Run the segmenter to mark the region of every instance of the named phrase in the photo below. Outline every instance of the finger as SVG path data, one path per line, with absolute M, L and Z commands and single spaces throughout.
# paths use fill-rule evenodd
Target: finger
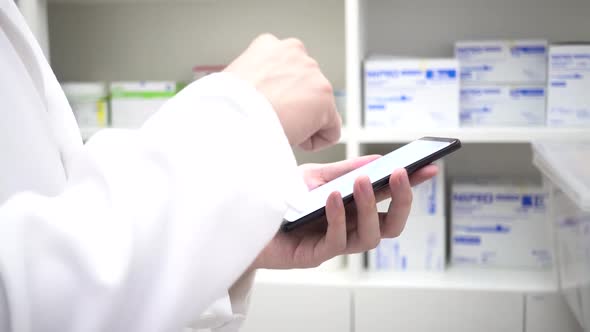
M 320 170 L 319 176 L 323 181 L 328 182 L 349 172 L 356 169 L 361 167 L 379 158 L 379 155 L 370 155 L 346 160 L 323 165 L 323 166 Z
M 429 180 L 438 174 L 438 166 L 432 164 L 424 167 L 420 169 L 410 176 L 410 183 L 412 187 L 416 186 L 424 182 Z M 386 187 L 379 190 L 375 193 L 377 203 L 380 202 L 391 197 L 391 191 L 389 187 Z
M 316 152 L 325 148 L 331 147 L 339 141 L 340 135 L 340 128 L 324 128 L 316 133 L 307 140 L 298 146 L 303 150 L 311 152 Z
M 381 236 L 388 238 L 396 237 L 400 235 L 405 225 L 410 212 L 413 198 L 410 183 L 405 169 L 399 169 L 401 170 L 396 170 L 390 178 L 390 182 L 389 184 L 392 195 L 392 201 L 390 204 L 387 215 L 381 218 Z
M 277 37 L 272 34 L 268 33 L 266 33 L 260 35 L 254 39 L 252 43 L 250 44 L 250 48 L 251 48 L 258 45 L 258 44 L 265 45 L 272 44 L 278 42 L 279 40 Z
M 308 53 L 304 44 L 300 39 L 294 38 L 288 38 L 286 39 L 285 39 L 281 42 L 291 47 L 299 49 L 302 51 L 306 54 Z
M 315 133 L 307 140 L 300 145 L 300 148 L 307 151 L 317 151 L 331 146 L 339 142 L 341 134 L 341 119 L 339 115 L 336 110 L 335 100 L 330 100 L 326 113 L 328 113 L 330 119 Z
M 381 235 L 378 215 L 375 198 L 370 180 L 367 176 L 360 176 L 355 182 L 353 192 L 356 207 L 357 219 L 357 228 L 355 232 L 350 233 L 348 245 L 349 251 L 356 252 L 360 252 L 372 249 L 376 247 L 381 239 Z
M 339 192 L 333 192 L 329 197 L 326 204 L 326 217 L 328 225 L 325 235 L 316 247 L 314 256 L 318 259 L 320 263 L 344 252 L 346 248 L 347 241 L 346 220 L 346 216 L 343 201 Z
M 410 176 L 410 182 L 411 186 L 415 186 L 420 184 L 428 180 L 437 175 L 438 171 L 438 166 L 432 164 L 424 167 L 420 169 L 414 173 Z

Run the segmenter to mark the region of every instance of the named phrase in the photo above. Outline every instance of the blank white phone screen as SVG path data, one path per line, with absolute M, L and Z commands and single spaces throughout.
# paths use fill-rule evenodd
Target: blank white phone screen
M 373 183 L 391 174 L 394 170 L 406 167 L 437 152 L 449 146 L 451 142 L 420 139 L 412 142 L 374 161 L 348 173 L 309 192 L 305 196 L 298 199 L 294 206 L 288 210 L 284 217 L 286 221 L 291 222 L 295 221 L 325 206 L 326 201 L 328 197 L 332 192 L 337 191 L 344 197 L 352 194 L 354 182 L 359 176 L 364 175 L 368 176 Z

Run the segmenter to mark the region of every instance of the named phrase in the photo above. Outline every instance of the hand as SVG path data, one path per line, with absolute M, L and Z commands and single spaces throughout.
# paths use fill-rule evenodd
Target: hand
M 381 239 L 396 237 L 402 232 L 410 211 L 412 199 L 411 185 L 416 185 L 435 176 L 438 170 L 436 166 L 430 165 L 413 174 L 409 179 L 404 169 L 392 172 L 389 183 L 389 187 L 374 194 L 369 177 L 361 176 L 355 181 L 353 193 L 355 204 L 344 208 L 341 195 L 336 191 L 329 196 L 326 206 L 326 215 L 327 223 L 320 222 L 297 229 L 290 233 L 278 232 L 254 262 L 251 268 L 260 268 L 279 269 L 316 267 L 325 261 L 339 255 L 363 252 L 375 248 Z M 322 185 L 375 159 L 380 156 L 367 156 L 351 160 L 324 165 L 312 164 L 302 166 L 305 181 L 310 190 Z M 376 203 L 389 197 L 393 197 L 387 213 L 377 213 Z
M 267 34 L 261 36 L 254 40 L 247 50 L 224 70 L 230 72 L 243 79 L 252 83 L 271 103 L 277 114 L 291 146 L 298 146 L 305 150 L 316 150 L 336 143 L 340 137 L 341 119 L 336 109 L 332 86 L 322 73 L 317 62 L 308 55 L 302 42 L 296 39 L 279 40 L 275 37 Z

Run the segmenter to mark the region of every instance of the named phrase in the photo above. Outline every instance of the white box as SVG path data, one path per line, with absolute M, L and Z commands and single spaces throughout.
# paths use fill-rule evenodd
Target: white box
M 111 101 L 112 123 L 112 127 L 129 128 L 138 128 L 152 115 L 161 108 L 163 104 L 176 94 L 176 82 L 115 82 L 111 83 Z
M 420 271 L 424 270 L 437 271 L 444 270 L 446 258 L 446 240 L 444 171 L 442 161 L 438 161 L 439 173 L 435 178 L 413 188 L 413 200 L 412 209 L 404 230 L 398 238 L 390 239 L 383 239 L 377 247 L 369 252 L 369 269 L 374 270 L 405 271 Z M 378 211 L 387 212 L 391 200 L 388 199 L 378 204 Z
M 407 127 L 432 128 L 441 127 L 448 128 L 459 127 L 459 91 L 458 62 L 453 59 L 421 59 L 387 58 L 368 58 L 365 63 L 365 126 L 369 128 L 382 127 Z
M 548 235 L 546 193 L 541 185 L 516 181 L 509 183 L 496 179 L 455 180 L 452 187 L 451 218 L 451 260 L 454 265 L 468 265 L 479 266 L 547 268 L 552 265 L 552 253 Z
M 461 89 L 461 106 L 460 117 L 462 126 L 543 126 L 546 122 L 545 116 L 546 102 L 546 85 L 504 85 L 500 86 L 488 85 L 477 85 L 475 86 L 463 86 Z
M 525 299 L 525 322 L 526 332 L 582 332 L 580 325 L 568 306 L 560 292 L 557 291 L 553 293 L 526 294 Z
M 586 45 L 551 45 L 549 53 L 549 75 L 548 94 L 547 125 L 553 127 L 565 126 L 570 127 L 590 126 L 590 44 Z
M 108 113 L 108 96 L 106 84 L 102 82 L 67 82 L 62 84 L 62 88 L 66 96 L 74 114 L 78 125 L 83 128 L 100 128 L 108 126 L 109 122 Z
M 460 63 L 461 73 L 461 78 L 464 83 L 545 83 L 547 75 L 547 40 L 490 40 L 488 41 L 458 41 L 455 45 L 455 54 Z

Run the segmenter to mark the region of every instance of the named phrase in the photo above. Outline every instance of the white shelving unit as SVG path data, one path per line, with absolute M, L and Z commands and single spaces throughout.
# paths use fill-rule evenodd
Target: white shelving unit
M 590 2 L 571 0 L 455 0 L 451 1 L 425 0 L 329 0 L 323 1 L 221 0 L 171 1 L 157 0 L 50 0 L 49 17 L 53 64 L 59 78 L 66 80 L 164 79 L 186 81 L 194 64 L 230 61 L 256 34 L 270 30 L 281 37 L 297 36 L 304 40 L 313 56 L 317 57 L 336 88 L 347 86 L 346 126 L 339 145 L 322 154 L 299 154 L 299 161 L 322 162 L 356 157 L 368 153 L 381 153 L 401 144 L 423 136 L 446 136 L 460 138 L 466 146 L 447 163 L 447 177 L 464 174 L 473 175 L 540 176 L 532 165 L 530 143 L 537 140 L 554 139 L 590 139 L 590 128 L 467 128 L 424 130 L 419 128 L 368 130 L 363 128 L 362 63 L 365 57 L 372 53 L 432 57 L 452 56 L 453 41 L 460 39 L 496 38 L 546 38 L 552 41 L 585 40 L 590 29 Z M 361 254 L 348 256 L 346 269 L 331 271 L 259 271 L 255 295 L 251 317 L 245 331 L 276 330 L 288 331 L 309 330 L 389 331 L 394 330 L 429 331 L 428 326 L 440 326 L 440 330 L 467 331 L 578 331 L 574 323 L 562 329 L 561 323 L 571 318 L 561 309 L 555 270 L 543 271 L 450 268 L 442 273 L 390 273 L 365 271 Z M 297 320 L 266 298 L 279 299 L 282 297 L 299 297 L 289 309 L 299 311 Z M 82 137 L 87 138 L 97 132 L 97 128 L 82 128 Z M 433 315 L 433 321 L 424 323 L 421 315 Z M 489 313 L 495 310 L 507 316 L 500 318 Z M 473 316 L 462 322 L 463 311 Z M 312 297 L 313 302 L 302 298 L 302 294 Z M 534 325 L 527 322 L 536 316 Z M 258 11 L 262 17 L 251 16 Z M 126 49 L 123 55 L 117 49 Z
M 481 269 L 461 268 L 454 267 L 442 272 L 364 272 L 356 276 L 344 271 L 290 270 L 292 271 L 262 270 L 258 272 L 257 280 L 262 283 L 278 285 L 309 285 L 354 288 L 406 288 L 429 289 L 446 289 L 484 291 L 496 291 L 520 293 L 532 293 L 553 292 L 557 291 L 557 276 L 551 271 L 538 270 L 490 269 L 483 268 Z
M 34 35 L 37 39 L 46 57 L 49 57 L 49 46 L 48 25 L 47 16 L 48 18 L 47 8 L 48 4 L 47 0 L 18 0 L 17 3 L 22 14 Z
M 85 142 L 87 140 L 99 131 L 106 128 L 92 127 L 81 127 L 80 130 L 82 138 Z M 346 144 L 346 143 L 348 139 L 348 132 L 346 128 L 343 128 L 341 132 L 340 144 Z
M 357 135 L 359 143 L 402 143 L 425 136 L 457 137 L 464 143 L 488 143 L 492 144 L 507 143 L 529 143 L 539 140 L 557 139 L 561 140 L 584 139 L 590 138 L 590 130 L 586 128 L 459 128 L 455 129 L 417 130 L 398 130 L 394 129 L 382 130 L 361 130 Z

